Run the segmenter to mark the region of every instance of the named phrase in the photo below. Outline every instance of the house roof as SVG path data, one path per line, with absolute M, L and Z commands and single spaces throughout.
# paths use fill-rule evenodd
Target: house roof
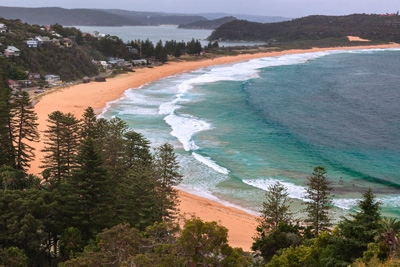
M 20 52 L 20 50 L 14 46 L 8 46 L 6 50 L 8 50 L 10 52 Z
M 11 85 L 18 85 L 18 82 L 14 80 L 10 79 L 8 79 L 8 83 Z

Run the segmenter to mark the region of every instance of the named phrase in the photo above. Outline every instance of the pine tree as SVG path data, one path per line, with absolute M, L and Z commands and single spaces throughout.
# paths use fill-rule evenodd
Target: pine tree
M 178 197 L 178 193 L 174 186 L 178 185 L 182 180 L 182 176 L 179 172 L 179 165 L 172 145 L 166 143 L 157 148 L 155 156 L 155 174 L 156 190 L 155 194 L 157 197 L 158 202 L 156 207 L 158 210 L 157 215 L 159 218 L 167 221 L 173 219 L 177 211 Z
M 6 165 L 7 166 L 15 167 L 15 158 L 14 147 L 12 142 L 11 113 L 12 104 L 11 101 L 11 90 L 9 89 L 1 72 L 2 70 L 0 67 L 0 166 Z
M 330 184 L 326 176 L 326 171 L 324 167 L 316 166 L 312 174 L 308 179 L 306 193 L 307 191 L 305 205 L 307 206 L 305 210 L 308 216 L 305 222 L 310 222 L 314 229 L 316 235 L 317 235 L 328 227 L 332 225 L 331 220 L 329 213 L 332 207 L 332 197 L 331 192 L 333 189 Z
M 351 248 L 351 257 L 354 259 L 362 256 L 362 254 L 367 248 L 368 243 L 373 242 L 378 235 L 380 227 L 381 217 L 380 208 L 381 210 L 381 202 L 376 200 L 376 196 L 372 192 L 371 187 L 362 195 L 362 199 L 358 201 L 358 207 L 360 211 L 355 214 L 350 214 L 351 219 L 343 217 L 341 222 L 339 222 L 338 226 L 341 236 L 344 237 L 347 242 L 347 248 Z
M 84 140 L 77 157 L 78 166 L 73 171 L 71 176 L 67 181 L 66 194 L 68 198 L 67 209 L 72 213 L 73 225 L 81 231 L 83 239 L 86 241 L 93 237 L 103 229 L 111 226 L 114 214 L 113 204 L 114 200 L 111 190 L 112 186 L 111 182 L 103 165 L 101 157 L 96 148 L 95 142 L 90 138 Z
M 38 118 L 33 108 L 32 102 L 27 92 L 22 92 L 18 98 L 15 98 L 13 108 L 11 111 L 12 119 L 12 129 L 14 141 L 16 162 L 16 168 L 21 170 L 25 170 L 30 166 L 29 162 L 35 157 L 34 148 L 28 142 L 39 142 L 39 134 L 37 128 L 38 124 L 37 122 Z
M 120 172 L 126 174 L 117 179 L 118 183 L 116 187 L 119 193 L 117 197 L 119 222 L 128 222 L 132 226 L 140 230 L 144 230 L 148 226 L 155 222 L 154 215 L 155 200 L 154 189 L 155 185 L 153 171 L 153 158 L 150 151 L 150 142 L 140 134 L 133 131 L 129 131 L 124 134 L 125 145 L 124 143 L 124 165 L 126 169 Z
M 124 175 L 122 171 L 126 170 L 123 165 L 124 163 L 124 143 L 125 145 L 124 135 L 128 130 L 128 126 L 126 122 L 118 118 L 114 118 L 108 121 L 104 119 L 98 120 L 97 134 L 99 134 L 99 138 L 97 142 L 100 150 L 102 154 L 102 158 L 104 162 L 105 167 L 111 176 L 116 179 Z
M 96 115 L 92 107 L 87 107 L 89 108 L 86 108 L 83 115 L 81 129 L 82 127 L 81 133 L 81 137 L 85 139 L 89 137 L 95 139 L 98 137 L 97 130 L 97 120 Z
M 54 178 L 58 183 L 61 179 L 66 178 L 71 174 L 71 170 L 76 166 L 76 158 L 78 147 L 80 143 L 79 126 L 80 121 L 75 118 L 75 116 L 70 113 L 65 114 L 59 111 L 56 111 L 48 115 L 49 117 L 47 121 L 49 122 L 48 128 L 45 132 L 46 141 L 43 142 L 47 145 L 42 151 L 46 153 L 42 161 L 43 165 L 40 167 L 45 169 L 44 173 L 47 173 L 45 179 Z
M 288 196 L 287 188 L 278 181 L 274 184 L 268 187 L 264 197 L 266 198 L 263 204 L 263 209 L 261 212 L 260 226 L 263 230 L 267 232 L 272 228 L 272 230 L 277 230 L 280 223 L 290 224 L 290 223 L 293 218 L 292 216 L 293 214 L 290 210 L 290 204 L 293 202 Z

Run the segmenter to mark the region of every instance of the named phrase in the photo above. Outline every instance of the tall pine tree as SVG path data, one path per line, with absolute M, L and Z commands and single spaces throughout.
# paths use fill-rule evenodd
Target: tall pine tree
M 1 65 L 0 66 L 0 166 L 6 165 L 7 166 L 15 167 L 15 158 L 14 149 L 12 141 L 11 114 L 12 103 L 11 98 L 12 98 L 11 91 L 8 87 L 6 81 L 4 74 L 3 76 Z M 0 62 L 1 64 L 1 57 Z
M 324 167 L 316 166 L 312 174 L 308 179 L 306 193 L 307 191 L 305 205 L 307 206 L 305 210 L 308 216 L 306 219 L 306 222 L 310 222 L 314 229 L 314 233 L 317 235 L 331 225 L 331 218 L 329 212 L 332 207 L 332 197 L 331 192 L 333 189 L 330 184 L 326 176 L 326 171 Z
M 177 212 L 178 198 L 178 193 L 174 186 L 178 185 L 182 180 L 182 176 L 179 172 L 179 166 L 172 144 L 165 143 L 156 149 L 155 158 L 155 174 L 156 190 L 155 194 L 157 197 L 158 202 L 156 206 L 158 211 L 157 216 L 163 220 L 168 221 L 174 218 Z
M 155 182 L 153 172 L 153 157 L 150 151 L 150 142 L 140 134 L 133 131 L 129 131 L 124 134 L 125 145 L 124 146 L 124 166 L 126 169 L 123 176 L 118 179 L 117 189 L 119 193 L 117 196 L 118 212 L 121 222 L 126 222 L 140 230 L 144 230 L 148 226 L 153 224 L 157 219 L 154 215 L 155 206 L 157 205 L 156 201 L 156 197 L 154 193 Z
M 288 196 L 287 188 L 278 181 L 274 185 L 269 186 L 265 194 L 266 199 L 263 203 L 263 209 L 261 213 L 260 227 L 265 231 L 273 230 L 277 230 L 280 223 L 290 224 L 294 214 L 290 210 L 290 204 L 293 202 Z
M 32 102 L 27 92 L 24 91 L 20 93 L 19 97 L 15 98 L 13 107 L 11 111 L 12 119 L 12 124 L 13 141 L 15 148 L 15 154 L 16 168 L 21 170 L 25 170 L 30 167 L 30 162 L 35 156 L 34 152 L 34 148 L 28 143 L 33 142 L 39 142 L 39 134 L 37 128 L 38 124 L 37 122 L 38 118 L 33 108 Z
M 79 123 L 81 122 L 70 113 L 65 114 L 59 111 L 56 111 L 48 115 L 48 124 L 49 122 L 48 128 L 45 132 L 45 136 L 46 140 L 43 142 L 47 145 L 42 151 L 46 153 L 42 161 L 43 165 L 40 167 L 45 169 L 45 180 L 53 179 L 57 182 L 61 181 L 61 179 L 66 178 L 70 175 L 72 170 L 76 165 L 76 157 L 81 138 L 80 139 Z
M 87 138 L 83 143 L 77 156 L 78 166 L 73 170 L 72 174 L 66 182 L 66 192 L 68 199 L 67 208 L 71 214 L 73 221 L 73 226 L 81 230 L 83 240 L 87 241 L 105 228 L 112 226 L 112 221 L 115 214 L 113 207 L 114 201 L 112 190 L 112 185 L 103 164 L 101 157 L 96 148 L 95 142 L 91 138 Z
M 343 220 L 338 224 L 338 229 L 340 230 L 340 234 L 346 241 L 346 247 L 344 250 L 350 251 L 348 260 L 350 261 L 362 256 L 363 252 L 367 250 L 368 243 L 373 242 L 378 235 L 380 229 L 381 215 L 380 211 L 381 209 L 381 202 L 377 200 L 370 187 L 362 196 L 362 199 L 358 201 L 358 212 L 354 214 L 350 214 L 349 218 L 342 217 Z

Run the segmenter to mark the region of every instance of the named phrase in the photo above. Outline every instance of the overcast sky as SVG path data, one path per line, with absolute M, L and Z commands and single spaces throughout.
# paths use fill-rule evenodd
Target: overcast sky
M 137 11 L 154 11 L 184 13 L 213 13 L 220 12 L 232 14 L 244 14 L 291 17 L 299 17 L 318 14 L 323 15 L 344 15 L 356 13 L 373 13 L 377 14 L 386 13 L 394 13 L 400 10 L 400 0 L 0 0 L 0 6 L 37 7 L 50 7 L 77 8 L 123 9 Z

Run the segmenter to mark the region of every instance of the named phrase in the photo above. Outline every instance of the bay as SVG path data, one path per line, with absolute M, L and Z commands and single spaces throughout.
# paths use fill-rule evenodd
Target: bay
M 286 185 L 299 210 L 304 197 L 306 180 L 316 165 L 324 166 L 335 189 L 334 203 L 337 215 L 354 211 L 361 194 L 371 186 L 382 202 L 385 215 L 400 218 L 400 104 L 400 72 L 397 66 L 400 59 L 400 50 L 392 49 L 317 52 L 264 58 L 239 63 L 206 68 L 189 73 L 166 78 L 143 86 L 139 89 L 128 90 L 122 98 L 108 104 L 102 116 L 109 118 L 116 116 L 128 122 L 130 126 L 150 140 L 155 147 L 167 142 L 174 144 L 184 178 L 180 189 L 255 213 L 260 210 L 266 188 L 278 180 Z
M 192 40 L 192 38 L 200 41 L 203 47 L 208 45 L 207 37 L 211 35 L 212 30 L 200 29 L 182 29 L 178 28 L 178 25 L 163 25 L 159 26 L 126 26 L 120 27 L 98 26 L 73 26 L 83 31 L 92 34 L 96 31 L 101 34 L 108 34 L 112 36 L 116 36 L 120 38 L 125 42 L 136 40 L 140 40 L 144 41 L 149 39 L 154 45 L 161 40 L 164 45 L 166 41 L 176 40 L 178 42 L 184 41 L 186 43 Z M 219 46 L 249 46 L 263 44 L 260 42 L 219 42 Z

